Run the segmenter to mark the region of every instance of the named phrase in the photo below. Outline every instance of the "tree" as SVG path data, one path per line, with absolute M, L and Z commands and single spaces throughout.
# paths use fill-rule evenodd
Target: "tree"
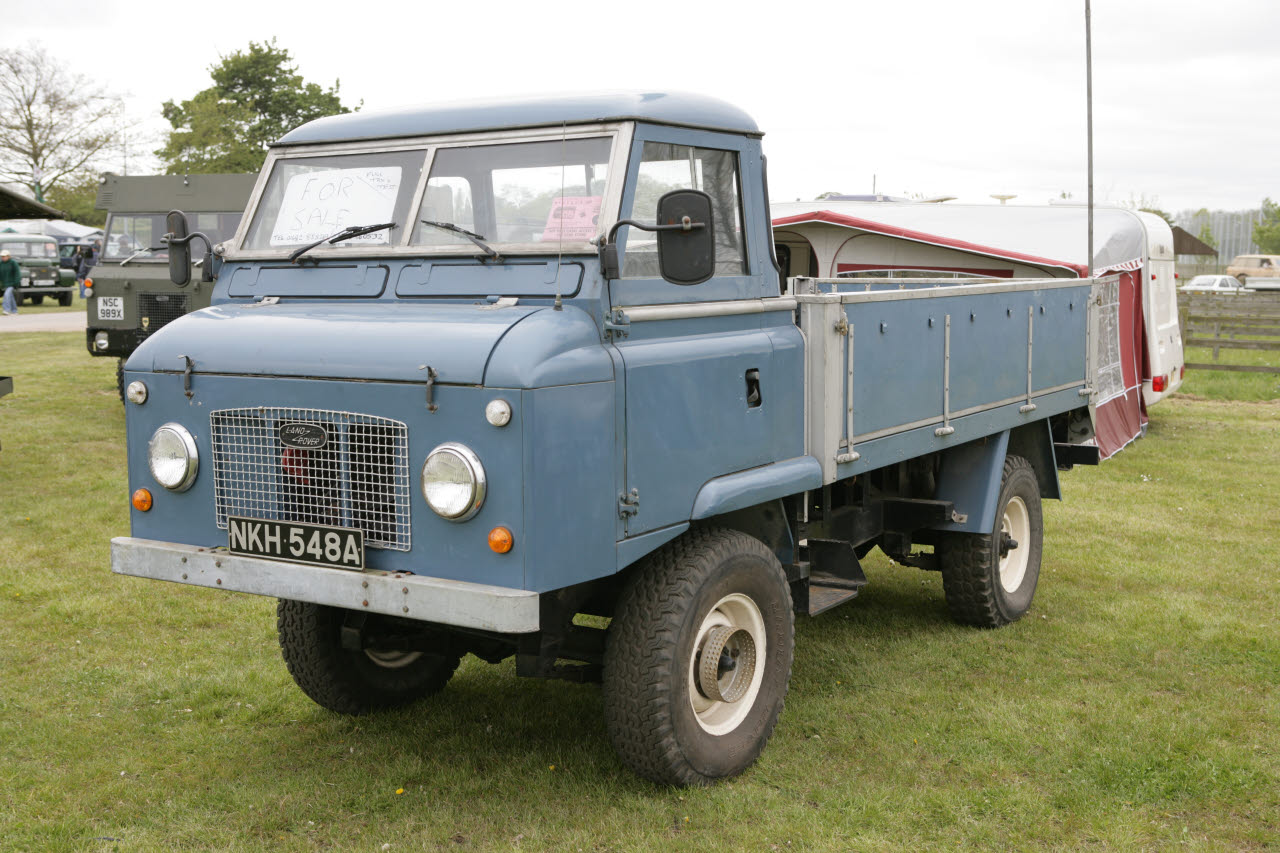
M 116 137 L 121 101 L 83 75 L 66 72 L 61 61 L 52 57 L 37 43 L 24 48 L 0 49 L 0 181 L 15 182 L 27 187 L 39 202 L 62 182 L 82 177 L 91 164 Z
M 179 104 L 166 100 L 161 111 L 172 127 L 165 146 L 156 152 L 168 173 L 256 172 L 264 162 L 268 145 L 296 126 L 316 118 L 353 111 L 339 99 L 339 81 L 326 91 L 316 84 L 303 82 L 288 52 L 272 40 L 263 44 L 250 41 L 248 51 L 232 53 L 210 68 L 213 85 Z
M 1216 238 L 1213 233 L 1211 215 L 1206 208 L 1201 208 L 1196 213 L 1194 218 L 1202 221 L 1197 236 L 1200 241 L 1215 249 L 1218 249 L 1218 243 Z
M 1262 220 L 1254 225 L 1253 232 L 1253 239 L 1262 253 L 1271 254 L 1280 254 L 1280 205 L 1265 197 L 1261 204 Z
M 66 213 L 68 219 L 77 223 L 88 226 L 101 227 L 105 224 L 107 211 L 95 209 L 96 200 L 101 183 L 101 179 L 91 174 L 83 174 L 66 181 L 49 191 L 45 201 L 51 206 Z

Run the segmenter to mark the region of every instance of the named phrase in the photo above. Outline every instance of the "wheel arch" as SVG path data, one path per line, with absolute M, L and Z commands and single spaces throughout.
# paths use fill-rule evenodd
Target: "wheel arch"
M 942 455 L 935 498 L 953 502 L 956 512 L 966 517 L 963 521 L 952 521 L 939 526 L 940 530 L 975 533 L 989 533 L 993 529 L 1005 458 L 1010 455 L 1026 458 L 1035 472 L 1042 499 L 1057 499 L 1061 497 L 1051 432 L 1047 421 L 1037 421 L 945 451 Z

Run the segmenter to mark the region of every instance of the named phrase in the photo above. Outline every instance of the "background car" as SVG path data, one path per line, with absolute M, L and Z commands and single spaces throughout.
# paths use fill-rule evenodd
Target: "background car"
M 1249 278 L 1256 277 L 1270 278 L 1280 276 L 1280 255 L 1247 254 L 1236 256 L 1226 270 L 1226 274 L 1234 276 L 1242 283 L 1246 283 Z
M 1180 291 L 1207 292 L 1240 292 L 1244 290 L 1244 285 L 1234 277 L 1229 275 L 1199 275 L 1194 277 L 1186 284 L 1180 287 Z

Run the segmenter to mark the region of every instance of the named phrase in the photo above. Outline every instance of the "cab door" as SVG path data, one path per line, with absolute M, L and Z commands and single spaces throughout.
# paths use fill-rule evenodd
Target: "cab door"
M 620 275 L 608 284 L 617 330 L 611 335 L 624 367 L 625 435 L 623 473 L 619 491 L 619 540 L 666 529 L 674 536 L 690 518 L 698 492 L 710 479 L 802 454 L 802 428 L 785 422 L 787 412 L 801 418 L 803 347 L 791 313 L 768 303 L 779 296 L 778 276 L 769 259 L 767 211 L 764 204 L 757 140 L 685 129 L 637 127 L 621 216 L 652 224 L 659 197 L 674 189 L 697 189 L 711 196 L 717 260 L 712 278 L 694 286 L 680 286 L 661 279 L 655 234 L 626 226 L 619 231 Z

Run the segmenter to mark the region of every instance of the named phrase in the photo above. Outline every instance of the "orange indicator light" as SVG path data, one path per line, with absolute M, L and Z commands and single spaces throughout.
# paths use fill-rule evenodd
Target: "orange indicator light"
M 139 511 L 144 512 L 148 511 L 152 508 L 153 502 L 151 493 L 146 488 L 140 488 L 133 493 L 132 498 L 132 506 Z
M 510 530 L 504 527 L 499 526 L 492 529 L 488 535 L 488 542 L 491 549 L 497 553 L 508 553 L 512 548 L 514 543 L 513 536 Z

